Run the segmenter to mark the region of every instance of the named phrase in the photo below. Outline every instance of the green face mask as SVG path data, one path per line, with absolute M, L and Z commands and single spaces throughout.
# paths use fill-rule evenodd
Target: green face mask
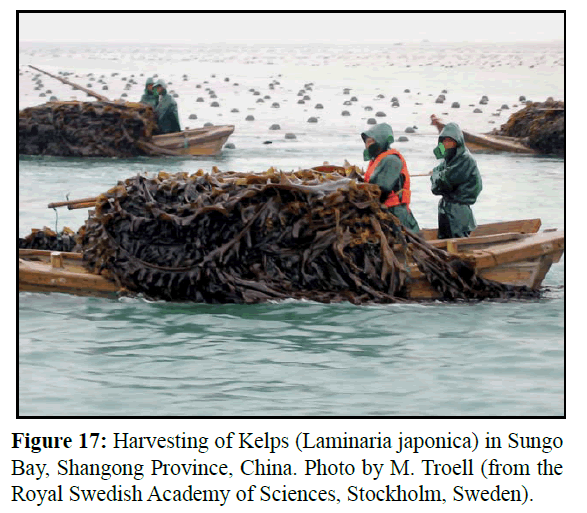
M 444 156 L 446 152 L 446 150 L 443 144 L 444 143 L 439 143 L 437 147 L 434 148 L 433 152 L 436 158 L 438 159 L 442 159 Z

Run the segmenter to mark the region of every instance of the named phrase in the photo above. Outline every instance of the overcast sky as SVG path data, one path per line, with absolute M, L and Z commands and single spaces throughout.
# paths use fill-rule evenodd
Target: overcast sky
M 19 18 L 19 41 L 75 42 L 184 43 L 288 43 L 384 43 L 429 41 L 434 42 L 470 42 L 551 41 L 564 39 L 564 14 L 555 13 L 291 13 L 99 13 L 20 13 Z

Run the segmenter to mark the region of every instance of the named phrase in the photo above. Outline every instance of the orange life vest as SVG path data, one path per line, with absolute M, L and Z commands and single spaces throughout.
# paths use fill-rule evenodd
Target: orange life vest
M 409 210 L 410 199 L 411 201 L 410 178 L 406 162 L 402 155 L 396 149 L 390 149 L 384 152 L 383 152 L 370 162 L 364 177 L 365 181 L 370 182 L 370 179 L 374 171 L 382 160 L 389 155 L 395 155 L 399 157 L 402 163 L 401 173 L 404 178 L 403 188 L 398 191 L 391 191 L 384 203 L 385 207 L 393 207 L 402 204 L 406 204 Z M 399 195 L 401 192 L 401 200 Z

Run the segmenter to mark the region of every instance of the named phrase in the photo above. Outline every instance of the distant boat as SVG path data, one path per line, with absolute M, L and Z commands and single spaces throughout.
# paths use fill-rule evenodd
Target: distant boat
M 222 148 L 235 129 L 234 125 L 224 125 L 222 126 L 212 126 L 153 136 L 149 142 L 139 142 L 138 145 L 143 147 L 150 153 L 159 153 L 165 155 L 181 156 L 186 155 L 215 155 L 221 152 Z
M 503 151 L 516 153 L 537 154 L 537 151 L 527 146 L 522 142 L 522 138 L 511 137 L 488 134 L 478 134 L 465 130 L 461 127 L 467 147 L 471 152 L 490 151 Z M 437 127 L 439 133 L 441 133 L 445 125 L 442 121 L 433 114 L 431 117 L 431 124 Z
M 132 154 L 143 154 L 147 156 L 182 156 L 215 155 L 220 153 L 224 145 L 235 129 L 234 125 L 211 126 L 160 135 L 152 135 L 148 133 L 139 138 L 128 140 L 131 136 L 122 129 L 117 137 L 112 131 L 101 134 L 104 144 L 92 144 L 87 149 L 84 145 L 84 127 L 76 129 L 75 125 L 54 123 L 50 114 L 52 109 L 66 108 L 77 114 L 91 108 L 100 115 L 113 108 L 136 115 L 137 109 L 151 108 L 137 102 L 109 102 L 50 101 L 40 106 L 19 111 L 19 154 L 35 154 L 59 156 L 94 157 L 128 157 L 128 146 L 134 147 Z M 42 115 L 29 114 L 31 109 L 40 109 Z M 126 153 L 119 154 L 118 145 L 121 141 Z M 39 139 L 43 140 L 43 144 L 28 144 L 29 140 L 35 141 Z
M 540 219 L 530 219 L 481 225 L 467 238 L 437 240 L 436 229 L 424 229 L 421 234 L 431 245 L 445 250 L 465 260 L 473 266 L 479 276 L 505 284 L 526 286 L 534 290 L 539 289 L 552 264 L 559 261 L 564 251 L 564 231 L 546 230 L 538 233 L 541 223 Z M 19 291 L 44 292 L 58 292 L 86 296 L 115 297 L 123 291 L 117 283 L 106 275 L 94 274 L 83 268 L 82 253 L 71 253 L 31 249 L 19 249 Z M 441 295 L 432 285 L 413 262 L 408 262 L 410 277 L 407 289 L 407 299 L 424 300 L 440 299 Z
M 149 155 L 170 155 L 174 156 L 193 155 L 214 155 L 219 153 L 229 137 L 234 131 L 235 127 L 231 125 L 224 126 L 213 126 L 160 135 L 151 136 L 148 140 L 137 141 L 137 146 Z M 106 97 L 96 92 L 74 83 L 62 77 L 54 75 L 29 64 L 30 68 L 47 75 L 67 85 L 71 86 L 76 90 L 80 90 L 95 98 L 100 102 L 120 107 L 125 106 L 129 108 L 144 107 L 144 105 L 136 102 L 126 102 L 118 101 L 112 102 Z M 65 102 L 49 102 L 44 105 L 77 105 L 81 111 L 86 102 L 73 101 Z M 26 127 L 20 135 L 20 115 L 19 118 L 19 135 L 26 136 L 27 132 Z M 36 134 L 38 128 L 34 126 L 29 129 Z M 107 151 L 104 156 L 111 156 Z

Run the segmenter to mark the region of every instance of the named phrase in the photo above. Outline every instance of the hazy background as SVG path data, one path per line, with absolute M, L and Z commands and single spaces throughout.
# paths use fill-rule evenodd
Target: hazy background
M 333 44 L 418 42 L 426 40 L 432 42 L 480 42 L 543 41 L 564 40 L 564 15 L 560 13 L 97 13 L 24 13 L 19 15 L 19 41 L 100 42 L 110 41 L 115 42 L 208 43 L 328 43 Z

